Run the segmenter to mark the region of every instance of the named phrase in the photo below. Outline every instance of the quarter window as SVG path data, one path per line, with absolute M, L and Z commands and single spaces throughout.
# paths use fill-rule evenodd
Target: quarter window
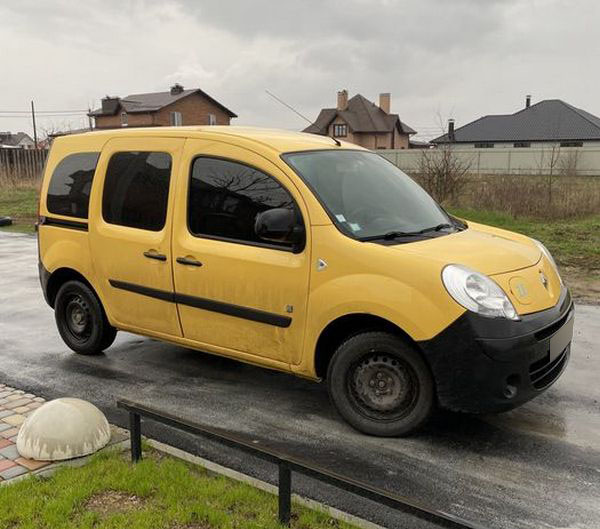
M 99 156 L 97 152 L 72 154 L 66 157 L 58 164 L 53 173 L 50 182 L 47 195 L 47 210 L 52 213 L 80 218 L 88 218 L 89 199 L 93 177 Z
M 286 208 L 298 211 L 290 194 L 273 178 L 254 168 L 235 162 L 219 159 L 200 157 L 193 162 L 188 201 L 188 225 L 191 233 L 197 236 L 204 236 L 265 245 L 263 241 L 256 236 L 254 229 L 257 213 L 274 208 Z
M 171 157 L 168 153 L 152 152 L 122 152 L 113 154 L 109 162 L 104 185 L 102 209 L 104 219 L 107 223 L 154 231 L 160 231 L 164 226 L 166 217 L 171 165 Z
M 213 126 L 217 124 L 216 114 L 208 114 L 208 125 L 209 125 Z
M 120 116 L 121 118 L 121 126 L 126 127 L 124 126 L 128 126 L 128 115 L 126 112 L 122 112 Z

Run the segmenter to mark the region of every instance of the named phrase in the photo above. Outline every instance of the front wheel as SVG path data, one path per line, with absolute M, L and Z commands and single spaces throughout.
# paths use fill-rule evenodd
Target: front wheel
M 348 423 L 361 432 L 373 435 L 387 437 L 407 435 L 414 432 L 426 422 L 433 410 L 435 401 L 433 380 L 428 367 L 418 352 L 399 337 L 386 332 L 366 332 L 352 337 L 339 346 L 330 363 L 327 376 L 330 397 L 338 411 Z
M 112 344 L 116 336 L 116 329 L 110 325 L 102 306 L 94 292 L 84 283 L 73 279 L 61 286 L 57 294 L 54 306 L 56 323 L 60 334 L 67 346 L 77 353 L 90 355 L 100 353 Z

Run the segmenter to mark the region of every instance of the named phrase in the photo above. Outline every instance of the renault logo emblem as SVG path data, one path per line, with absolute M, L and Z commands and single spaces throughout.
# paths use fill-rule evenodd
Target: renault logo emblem
M 540 270 L 540 279 L 543 285 L 547 290 L 548 287 L 548 280 L 544 273 Z

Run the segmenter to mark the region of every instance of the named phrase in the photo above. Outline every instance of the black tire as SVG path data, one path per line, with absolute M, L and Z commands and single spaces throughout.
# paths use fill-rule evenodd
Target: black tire
M 361 432 L 372 435 L 384 437 L 400 437 L 413 433 L 426 423 L 435 406 L 435 394 L 433 378 L 428 367 L 419 353 L 398 336 L 384 332 L 366 332 L 353 336 L 341 344 L 336 351 L 328 367 L 327 380 L 330 397 L 337 410 L 348 423 Z
M 110 325 L 100 301 L 90 287 L 84 283 L 76 280 L 71 280 L 63 284 L 58 291 L 54 304 L 55 318 L 59 333 L 67 346 L 77 353 L 87 355 L 97 354 L 108 348 L 113 342 L 116 336 L 116 329 Z

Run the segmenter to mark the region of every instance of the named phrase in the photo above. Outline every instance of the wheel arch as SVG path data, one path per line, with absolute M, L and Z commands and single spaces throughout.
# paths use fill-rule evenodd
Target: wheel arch
M 354 313 L 341 316 L 333 320 L 322 330 L 316 343 L 314 358 L 314 367 L 316 375 L 322 379 L 326 378 L 329 363 L 338 346 L 344 341 L 356 334 L 373 331 L 383 331 L 400 337 L 415 348 L 420 354 L 428 365 L 430 365 L 418 344 L 400 327 L 394 323 L 382 317 L 366 313 Z
M 57 293 L 61 286 L 68 281 L 73 280 L 77 280 L 82 282 L 88 286 L 94 293 L 103 306 L 101 299 L 96 290 L 89 280 L 82 274 L 73 268 L 65 267 L 61 267 L 50 274 L 46 288 L 46 294 L 49 305 L 54 308 Z

